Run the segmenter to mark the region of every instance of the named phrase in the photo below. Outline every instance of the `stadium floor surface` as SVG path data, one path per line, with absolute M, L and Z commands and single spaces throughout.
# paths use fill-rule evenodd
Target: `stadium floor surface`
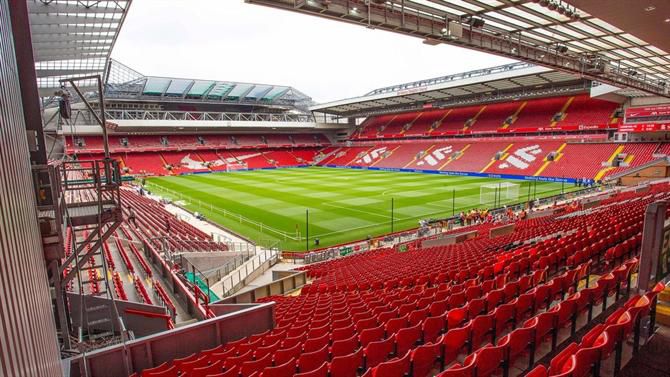
M 260 243 L 280 242 L 281 250 L 305 250 L 306 209 L 309 209 L 309 239 L 319 238 L 321 247 L 329 246 L 389 233 L 391 229 L 391 201 L 393 197 L 394 231 L 416 228 L 420 219 L 443 218 L 467 209 L 492 207 L 494 203 L 480 204 L 480 185 L 501 182 L 519 183 L 518 198 L 501 201 L 503 205 L 526 201 L 530 192 L 542 197 L 560 194 L 561 190 L 573 190 L 574 186 L 568 184 L 540 182 L 529 190 L 531 182 L 415 173 L 311 167 L 217 173 L 149 178 L 146 187 L 153 192 L 176 201 L 189 210 L 202 213 L 210 220 Z M 452 191 L 456 192 L 452 204 Z

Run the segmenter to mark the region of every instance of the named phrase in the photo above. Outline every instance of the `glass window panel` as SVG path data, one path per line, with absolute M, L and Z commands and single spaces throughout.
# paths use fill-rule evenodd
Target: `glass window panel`
M 489 14 L 490 16 L 502 21 L 506 22 L 521 28 L 529 28 L 534 26 L 526 22 L 522 21 L 516 19 L 505 15 L 501 13 L 495 12 L 497 13 L 491 13 Z
M 593 18 L 588 20 L 588 22 L 600 27 L 602 29 L 606 30 L 611 33 L 621 33 L 622 31 L 614 26 L 602 20 L 595 18 Z
M 219 99 L 223 97 L 233 86 L 233 84 L 223 82 L 219 82 L 214 86 L 208 94 L 207 98 Z
M 467 9 L 473 12 L 480 12 L 485 10 L 485 9 L 481 7 L 471 3 L 461 0 L 449 0 L 449 3 L 454 5 L 458 7 Z
M 649 58 L 655 62 L 655 63 L 662 64 L 670 64 L 670 61 L 667 60 L 662 57 L 657 57 L 657 56 L 655 57 L 654 57 Z
M 631 48 L 627 49 L 633 53 L 643 56 L 649 56 L 653 55 L 648 51 L 645 51 L 644 49 L 637 47 L 633 47 Z
M 249 84 L 235 84 L 235 85 L 232 90 L 228 93 L 227 98 L 235 99 L 246 93 L 249 89 L 253 87 L 255 85 Z
M 541 34 L 545 35 L 551 39 L 555 40 L 566 41 L 568 40 L 568 38 L 558 35 L 554 32 L 550 30 L 544 29 L 536 29 L 535 31 Z
M 247 94 L 246 94 L 245 98 L 256 99 L 261 98 L 265 93 L 269 91 L 271 87 L 266 85 L 257 85 L 256 87 Z
M 492 27 L 501 29 L 507 31 L 513 31 L 517 29 L 518 28 L 508 26 L 495 21 L 488 19 L 490 20 L 486 20 L 486 25 Z
M 618 37 L 631 42 L 634 44 L 639 45 L 646 45 L 647 43 L 640 39 L 630 34 L 623 34 Z
M 265 100 L 273 100 L 285 93 L 289 89 L 286 87 L 272 87 L 274 88 L 264 95 L 262 99 Z
M 555 26 L 550 26 L 549 28 L 561 33 L 566 34 L 576 39 L 582 39 L 587 37 L 587 35 L 582 34 L 564 26 L 560 25 L 553 25 Z
M 461 15 L 466 13 L 457 9 L 440 4 L 435 3 L 428 0 L 413 0 L 414 3 L 418 4 L 435 9 L 439 10 L 440 11 L 457 15 Z
M 148 95 L 162 95 L 168 87 L 170 85 L 171 79 L 154 77 L 149 77 L 143 91 L 143 94 Z
M 605 33 L 598 29 L 583 22 L 576 22 L 571 24 L 584 33 L 586 33 L 590 34 L 594 36 L 600 36 L 605 35 Z
M 612 47 L 612 46 L 603 42 L 598 39 L 594 38 L 589 39 L 585 40 L 585 42 L 602 48 L 605 49 L 611 49 Z
M 590 51 L 594 51 L 598 49 L 594 47 L 583 43 L 579 41 L 572 41 L 568 43 L 570 45 L 578 48 L 583 50 Z
M 610 51 L 613 54 L 623 56 L 626 58 L 630 59 L 635 57 L 636 56 L 628 51 L 629 50 L 623 49 L 618 49 Z
M 654 46 L 647 46 L 647 48 L 651 50 L 653 52 L 659 55 L 667 55 L 667 52 L 664 51 Z
M 175 95 L 182 96 L 186 90 L 193 82 L 193 80 L 172 80 L 172 81 L 169 86 L 165 92 L 165 94 L 170 95 Z
M 544 25 L 549 24 L 551 21 L 541 17 L 539 17 L 529 12 L 523 10 L 523 8 L 512 7 L 504 10 L 505 12 L 513 14 L 521 17 L 529 21 L 537 24 Z
M 532 38 L 532 39 L 540 41 L 546 44 L 552 43 L 551 42 L 551 40 L 535 33 L 531 34 L 527 31 L 522 34 L 526 37 Z
M 213 86 L 214 88 L 215 83 L 214 81 L 196 81 L 190 89 L 188 93 L 189 96 L 204 96 Z
M 505 4 L 497 0 L 478 0 L 478 2 L 492 7 L 498 7 L 503 5 Z
M 630 47 L 631 45 L 624 40 L 613 36 L 606 36 L 602 38 L 607 41 L 620 47 Z

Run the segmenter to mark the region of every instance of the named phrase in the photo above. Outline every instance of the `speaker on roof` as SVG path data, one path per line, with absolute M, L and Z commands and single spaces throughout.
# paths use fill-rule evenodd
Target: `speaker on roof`
M 69 99 L 70 98 L 66 96 L 62 96 L 58 103 L 59 109 L 59 113 L 62 119 L 70 119 L 71 117 L 71 105 Z
M 477 28 L 481 28 L 485 25 L 485 21 L 484 19 L 476 18 L 473 22 L 473 27 Z
M 482 28 L 485 24 L 485 20 L 484 20 L 480 18 L 476 18 L 471 15 L 465 15 L 461 17 L 461 22 L 471 26 L 475 28 Z
M 557 46 L 556 47 L 556 51 L 562 54 L 564 54 L 568 52 L 568 50 L 567 46 L 563 45 L 559 45 Z

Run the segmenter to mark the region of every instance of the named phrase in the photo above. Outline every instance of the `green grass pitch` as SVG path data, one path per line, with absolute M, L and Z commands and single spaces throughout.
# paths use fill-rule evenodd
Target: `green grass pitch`
M 493 203 L 480 205 L 480 185 L 500 182 L 520 183 L 518 199 L 501 201 L 506 204 L 527 201 L 530 182 L 414 173 L 311 167 L 163 177 L 147 179 L 147 188 L 153 192 L 181 203 L 185 208 L 202 213 L 209 219 L 250 239 L 262 243 L 279 241 L 282 250 L 304 251 L 306 247 L 305 238 L 306 209 L 309 209 L 309 238 L 320 238 L 320 248 L 391 232 L 391 198 L 394 200 L 394 231 L 416 228 L 420 219 L 448 217 L 452 215 L 452 190 L 455 190 L 455 212 L 475 208 L 492 207 Z M 562 184 L 538 182 L 534 190 L 538 198 L 561 194 Z M 573 185 L 565 184 L 565 191 L 573 189 Z

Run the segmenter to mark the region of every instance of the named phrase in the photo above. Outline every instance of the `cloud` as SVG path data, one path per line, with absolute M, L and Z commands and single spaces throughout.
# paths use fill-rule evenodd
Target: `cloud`
M 402 35 L 245 3 L 240 0 L 144 0 L 133 2 L 112 54 L 114 58 L 146 75 L 223 80 L 293 86 L 309 95 L 317 102 L 323 102 L 362 95 L 379 87 L 509 63 L 510 60 L 453 46 L 430 46 L 422 44 L 421 39 Z

